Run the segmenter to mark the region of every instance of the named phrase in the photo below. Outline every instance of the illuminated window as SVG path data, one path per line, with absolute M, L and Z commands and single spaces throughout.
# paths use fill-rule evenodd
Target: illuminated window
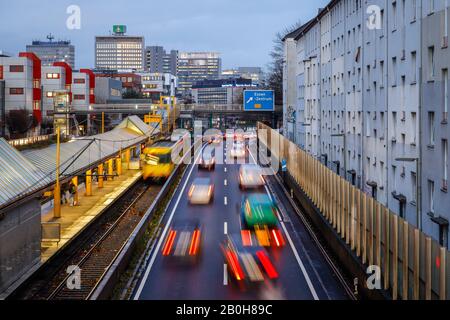
M 50 91 L 49 90 L 46 94 L 47 97 L 49 98 L 53 98 L 54 97 L 54 93 Z
M 79 79 L 74 79 L 74 84 L 85 84 L 85 79 L 81 78 L 77 78 Z
M 60 79 L 60 74 L 58 73 L 47 73 L 46 76 L 47 79 Z
M 77 95 L 78 94 L 74 95 L 74 100 L 85 100 L 85 95 L 81 95 L 79 94 Z

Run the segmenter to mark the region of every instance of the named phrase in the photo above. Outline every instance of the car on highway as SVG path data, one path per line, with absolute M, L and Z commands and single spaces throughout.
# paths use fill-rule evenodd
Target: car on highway
M 245 157 L 246 153 L 245 145 L 242 143 L 234 143 L 230 151 L 230 156 L 233 158 L 241 158 Z
M 223 136 L 220 134 L 218 134 L 214 136 L 213 139 L 212 144 L 216 145 L 220 145 L 223 141 Z
M 265 181 L 263 177 L 262 170 L 259 166 L 260 165 L 250 164 L 244 164 L 246 165 L 241 165 L 239 172 L 239 185 L 241 189 L 252 188 L 257 188 L 261 187 L 265 185 Z
M 195 262 L 198 257 L 200 252 L 202 237 L 202 229 L 198 220 L 181 220 L 177 221 L 174 221 L 171 226 L 164 242 L 162 249 L 162 255 L 165 257 L 169 257 L 180 262 L 185 261 Z
M 229 140 L 234 141 L 234 139 L 235 135 L 233 130 L 227 130 L 225 134 L 224 133 L 224 138 L 225 140 Z
M 210 178 L 196 178 L 192 184 L 189 191 L 188 195 L 189 201 L 192 204 L 198 205 L 205 204 L 209 204 L 213 200 L 214 190 L 214 184 L 212 183 Z
M 210 152 L 203 152 L 203 153 L 199 160 L 199 169 L 201 169 L 214 170 L 215 168 L 216 161 L 215 160 L 215 156 Z
M 275 204 L 267 194 L 263 193 L 254 193 L 243 197 L 241 205 L 241 235 L 242 241 L 245 246 L 250 246 L 259 245 L 265 247 L 276 247 L 280 248 L 285 246 L 285 241 L 281 231 L 280 230 L 277 216 L 279 215 Z
M 262 283 L 269 280 L 276 280 L 279 276 L 279 275 L 266 250 L 262 247 L 244 247 L 238 236 L 234 235 L 228 235 L 221 247 L 227 267 L 228 273 L 238 284 L 247 284 Z

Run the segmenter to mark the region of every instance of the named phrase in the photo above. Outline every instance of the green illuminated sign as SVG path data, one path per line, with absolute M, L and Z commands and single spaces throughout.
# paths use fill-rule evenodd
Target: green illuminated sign
M 113 32 L 117 34 L 122 34 L 126 33 L 127 27 L 124 25 L 114 25 L 113 28 Z

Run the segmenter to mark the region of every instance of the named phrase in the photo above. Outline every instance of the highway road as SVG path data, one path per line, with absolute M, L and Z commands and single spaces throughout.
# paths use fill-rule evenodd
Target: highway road
M 193 164 L 189 166 L 170 204 L 163 220 L 162 233 L 151 252 L 145 271 L 140 279 L 133 295 L 133 300 L 268 300 L 272 299 L 303 300 L 340 300 L 349 299 L 344 288 L 327 262 L 296 213 L 294 208 L 274 177 L 266 177 L 269 188 L 262 189 L 258 192 L 276 192 L 276 198 L 281 213 L 280 220 L 281 229 L 286 240 L 285 248 L 267 250 L 279 274 L 279 278 L 274 281 L 266 280 L 262 285 L 240 287 L 229 275 L 220 246 L 227 234 L 240 234 L 240 217 L 238 211 L 243 195 L 256 191 L 242 191 L 239 187 L 239 165 L 227 155 L 227 148 L 221 148 L 225 159 L 224 164 L 217 164 L 214 171 L 200 170 Z M 162 255 L 162 249 L 170 227 L 176 220 L 197 218 L 201 223 L 203 236 L 199 259 L 196 264 L 186 265 L 174 264 L 171 259 Z M 209 205 L 195 206 L 189 204 L 188 193 L 192 183 L 196 177 L 210 177 L 215 185 L 214 201 Z M 254 163 L 255 159 L 253 155 L 247 155 L 246 161 Z

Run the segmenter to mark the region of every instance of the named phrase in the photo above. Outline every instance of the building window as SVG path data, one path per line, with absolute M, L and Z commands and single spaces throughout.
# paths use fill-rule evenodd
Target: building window
M 24 93 L 24 88 L 10 88 L 10 95 L 23 95 Z
M 412 130 L 411 144 L 414 145 L 416 145 L 417 137 L 417 116 L 416 112 L 412 112 L 411 114 Z
M 448 189 L 448 141 L 447 139 L 443 139 L 442 142 L 442 151 L 443 169 L 442 167 L 443 173 L 443 178 L 442 189 L 445 191 L 449 190 Z
M 85 84 L 85 79 L 81 78 L 78 78 L 73 80 L 74 84 Z
M 443 91 L 442 89 L 443 95 L 443 120 L 446 121 L 448 120 L 448 114 L 449 94 L 449 89 L 448 84 L 449 86 L 448 79 L 448 69 L 443 69 L 442 74 L 443 79 L 442 84 L 443 82 Z
M 392 86 L 396 86 L 397 82 L 397 59 L 398 58 L 394 57 L 392 59 Z
M 429 80 L 433 80 L 433 79 L 435 75 L 435 53 L 434 46 L 432 46 L 428 48 L 428 66 L 429 76 Z
M 428 14 L 433 14 L 435 9 L 435 7 L 434 0 L 428 0 Z
M 9 71 L 13 73 L 24 72 L 24 66 L 22 65 L 10 65 Z
M 412 52 L 411 53 L 411 81 L 412 83 L 416 83 L 417 79 L 417 73 L 416 75 L 417 69 L 417 55 L 416 51 Z
M 392 31 L 395 31 L 397 28 L 397 5 L 396 1 L 393 1 L 392 4 Z
M 429 180 L 428 182 L 428 186 L 429 204 L 429 211 L 430 213 L 434 213 L 435 212 L 434 205 L 434 200 L 435 188 L 434 181 Z
M 74 100 L 85 100 L 85 95 L 75 94 L 74 96 Z
M 48 91 L 46 94 L 47 97 L 49 98 L 53 98 L 54 97 L 54 93 L 52 91 Z
M 430 112 L 428 113 L 429 131 L 429 144 L 430 146 L 434 146 L 435 144 L 435 114 L 434 112 Z
M 412 22 L 416 21 L 417 9 L 417 0 L 411 0 L 411 20 Z
M 58 73 L 47 73 L 46 76 L 47 79 L 60 79 L 60 74 Z
M 417 199 L 417 176 L 415 172 L 411 172 L 411 189 L 412 199 L 412 203 L 416 203 Z

